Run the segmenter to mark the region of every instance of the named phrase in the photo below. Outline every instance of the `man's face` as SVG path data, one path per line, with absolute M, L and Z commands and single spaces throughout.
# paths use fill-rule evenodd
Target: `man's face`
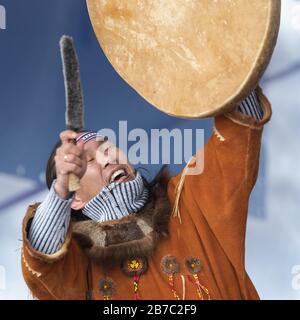
M 96 139 L 92 139 L 85 143 L 84 146 L 85 155 L 87 162 L 87 168 L 85 173 L 80 182 L 80 188 L 76 194 L 82 201 L 86 203 L 94 197 L 101 191 L 103 187 L 108 185 L 112 182 L 116 181 L 120 182 L 124 182 L 132 180 L 135 178 L 135 172 L 133 167 L 129 163 L 124 153 L 109 141 L 96 141 Z

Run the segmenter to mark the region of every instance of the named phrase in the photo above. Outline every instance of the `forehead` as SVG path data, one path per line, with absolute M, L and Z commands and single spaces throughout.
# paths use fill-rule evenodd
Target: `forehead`
M 77 142 L 82 141 L 87 142 L 92 139 L 97 137 L 97 134 L 95 132 L 89 131 L 85 131 L 83 132 L 79 132 L 77 135 L 76 140 Z
M 104 147 L 104 143 L 105 141 L 105 145 L 111 145 L 111 142 L 107 140 L 107 137 L 98 135 L 98 137 L 96 133 L 92 132 L 82 132 L 78 133 L 76 138 L 77 142 L 84 140 L 84 150 L 89 154 L 94 154 L 99 148 L 102 144 Z
M 93 153 L 96 152 L 102 142 L 98 141 L 97 142 L 95 138 L 94 138 L 90 140 L 89 141 L 84 143 L 84 150 L 89 153 Z

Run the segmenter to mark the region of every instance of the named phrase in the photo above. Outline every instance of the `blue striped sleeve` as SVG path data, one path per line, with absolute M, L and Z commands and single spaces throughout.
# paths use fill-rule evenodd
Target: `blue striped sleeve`
M 243 100 L 237 108 L 238 111 L 242 113 L 252 117 L 256 119 L 257 120 L 262 120 L 264 115 L 264 113 L 261 105 L 259 101 L 255 92 L 256 91 L 252 91 L 248 96 L 247 98 Z
M 55 180 L 54 181 L 48 194 L 45 199 L 37 209 L 28 233 L 28 239 L 34 249 L 46 254 L 53 254 L 59 250 L 65 240 L 70 221 L 71 213 L 71 206 L 72 198 L 67 200 L 61 199 L 56 193 L 54 189 Z

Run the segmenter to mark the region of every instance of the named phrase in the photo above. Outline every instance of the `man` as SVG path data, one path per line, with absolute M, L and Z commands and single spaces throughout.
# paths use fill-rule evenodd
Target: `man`
M 197 175 L 187 175 L 185 170 L 177 176 L 169 178 L 164 169 L 150 185 L 125 159 L 121 151 L 110 152 L 111 145 L 104 141 L 97 141 L 95 133 L 65 131 L 60 134 L 61 142 L 55 148 L 47 165 L 47 182 L 50 190 L 44 202 L 29 207 L 23 222 L 23 234 L 22 267 L 25 281 L 35 297 L 42 299 L 257 299 L 258 295 L 245 270 L 245 233 L 249 196 L 257 178 L 261 138 L 264 124 L 271 118 L 271 105 L 258 86 L 234 111 L 216 117 L 214 131 L 206 146 L 197 152 L 204 152 L 204 171 Z M 68 173 L 75 173 L 80 179 L 80 188 L 74 195 L 68 192 Z M 72 144 L 73 139 L 78 140 L 76 145 Z

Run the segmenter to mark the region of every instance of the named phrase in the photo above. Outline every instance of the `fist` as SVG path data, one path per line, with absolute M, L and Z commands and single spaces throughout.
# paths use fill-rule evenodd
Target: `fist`
M 73 143 L 77 136 L 76 132 L 69 130 L 67 130 L 60 133 L 60 139 L 62 144 L 56 151 L 55 159 L 57 180 L 54 187 L 57 194 L 62 198 L 66 198 L 69 193 L 68 188 L 68 184 L 69 174 L 71 173 L 75 174 L 78 178 L 82 178 L 86 171 L 87 163 L 85 153 L 83 149 L 84 143 L 85 142 L 81 141 L 77 144 Z

